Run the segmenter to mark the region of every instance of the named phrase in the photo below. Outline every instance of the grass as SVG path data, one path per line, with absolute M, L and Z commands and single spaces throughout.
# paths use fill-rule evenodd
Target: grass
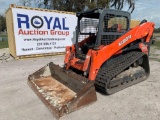
M 160 62 L 160 54 L 156 53 L 155 55 L 155 51 L 160 50 L 160 40 L 158 39 L 156 39 L 154 44 L 151 45 L 150 58 L 149 56 L 150 60 L 152 60 Z M 159 35 L 160 35 L 160 34 L 159 33 Z
M 156 48 L 156 49 L 160 49 L 160 41 L 158 40 L 156 40 L 154 44 L 150 45 L 153 46 L 157 47 Z
M 150 53 L 151 56 L 156 57 L 160 54 L 158 54 Z
M 1 41 L 0 44 L 0 49 L 4 48 L 8 48 L 8 41 Z
M 8 35 L 4 34 L 1 35 L 0 33 L 0 37 L 8 37 Z
M 6 40 L 4 41 L 0 41 L 0 49 L 4 48 L 8 48 L 8 41 L 6 39 L 8 36 L 7 34 L 0 34 L 0 37 L 4 38 Z
M 153 58 L 151 57 L 148 59 L 153 60 L 159 62 L 160 62 L 160 59 L 158 58 Z
M 160 33 L 153 33 L 153 36 L 158 37 L 160 36 Z

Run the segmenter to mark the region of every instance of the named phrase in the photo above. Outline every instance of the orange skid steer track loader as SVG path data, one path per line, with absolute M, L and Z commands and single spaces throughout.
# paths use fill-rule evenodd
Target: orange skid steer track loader
M 98 8 L 91 10 L 77 13 L 78 21 L 77 19 L 76 36 L 76 42 L 74 45 L 66 47 L 66 53 L 64 61 L 64 67 L 62 68 L 52 62 L 42 68 L 28 77 L 28 82 L 31 87 L 40 98 L 51 111 L 57 119 L 63 116 L 68 113 L 72 112 L 87 105 L 96 101 L 97 99 L 95 89 L 105 94 L 112 94 L 132 85 L 143 81 L 148 78 L 150 71 L 148 56 L 154 28 L 154 23 L 144 20 L 136 27 L 130 30 L 130 13 L 122 11 L 106 9 Z

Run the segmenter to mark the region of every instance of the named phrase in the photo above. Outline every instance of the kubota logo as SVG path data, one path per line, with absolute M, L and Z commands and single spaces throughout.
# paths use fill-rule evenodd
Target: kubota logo
M 131 39 L 132 36 L 130 35 L 128 36 L 121 41 L 119 42 L 119 46 L 121 46 L 122 45 L 130 39 Z

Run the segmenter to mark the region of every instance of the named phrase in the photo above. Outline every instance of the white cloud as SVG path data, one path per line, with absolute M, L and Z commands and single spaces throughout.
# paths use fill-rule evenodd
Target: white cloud
M 150 1 L 152 0 L 146 0 L 142 2 L 143 1 L 137 0 L 136 3 L 135 9 L 133 13 L 131 15 L 132 19 L 142 20 L 145 19 L 148 21 L 154 22 L 156 26 L 156 27 L 160 27 L 160 21 L 159 23 L 160 19 L 160 12 L 159 14 L 160 9 L 159 4 L 160 6 L 160 0 L 156 0 Z

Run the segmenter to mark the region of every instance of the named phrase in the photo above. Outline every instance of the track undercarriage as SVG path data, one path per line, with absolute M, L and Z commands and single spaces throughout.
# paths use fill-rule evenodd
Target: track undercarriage
M 121 90 L 125 88 L 140 82 L 144 81 L 149 75 L 149 67 L 148 58 L 144 53 L 135 51 L 134 52 L 130 52 L 120 57 L 120 59 L 114 61 L 108 66 L 102 67 L 99 71 L 96 78 L 95 85 L 96 89 L 101 92 L 107 94 L 112 94 Z

